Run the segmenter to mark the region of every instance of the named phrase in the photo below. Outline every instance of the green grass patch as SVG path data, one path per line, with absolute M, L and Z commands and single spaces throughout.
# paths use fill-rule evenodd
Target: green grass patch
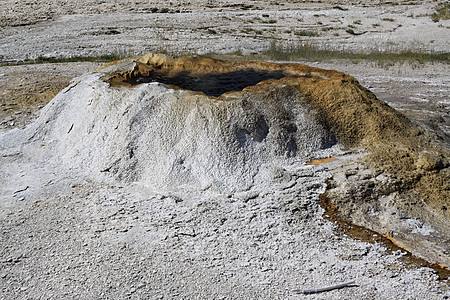
M 367 53 L 356 53 L 343 50 L 333 50 L 321 49 L 313 45 L 303 45 L 284 47 L 273 42 L 267 50 L 263 52 L 263 55 L 273 60 L 288 60 L 323 61 L 327 61 L 345 59 L 357 61 L 364 60 L 377 62 L 381 64 L 391 64 L 409 62 L 422 64 L 428 62 L 437 62 L 449 64 L 450 62 L 450 52 L 442 53 L 430 53 L 410 51 L 385 52 L 379 51 L 374 51 Z
M 277 23 L 277 20 L 268 20 L 266 21 L 262 21 L 262 23 L 269 24 L 273 24 Z
M 340 6 L 333 6 L 333 9 L 335 9 L 343 11 L 348 11 L 348 9 L 346 8 L 344 8 Z
M 433 53 L 410 51 L 394 51 L 390 52 L 374 51 L 367 53 L 357 53 L 344 50 L 324 49 L 310 44 L 284 47 L 273 41 L 268 48 L 260 54 L 243 55 L 241 49 L 229 54 L 208 53 L 204 55 L 213 58 L 240 60 L 269 60 L 292 61 L 322 61 L 345 60 L 350 60 L 355 63 L 362 61 L 371 61 L 376 62 L 381 66 L 391 66 L 397 63 L 412 63 L 421 64 L 431 62 L 450 64 L 450 52 L 440 53 Z M 36 59 L 29 59 L 17 62 L 10 62 L 0 63 L 1 66 L 10 65 L 39 64 L 46 63 L 88 62 L 106 63 L 125 58 L 123 55 L 102 55 L 98 56 L 88 56 L 84 57 L 80 56 L 67 58 L 54 58 L 40 57 Z M 154 51 L 156 52 L 173 56 L 190 55 L 195 53 L 184 53 L 182 54 L 170 53 L 162 49 Z
M 295 31 L 294 34 L 300 36 L 316 37 L 320 35 L 315 31 L 303 30 L 300 31 Z
M 26 59 L 21 61 L 13 62 L 3 62 L 5 63 L 0 62 L 0 65 L 4 66 L 13 65 L 39 64 L 50 63 L 57 63 L 80 62 L 94 62 L 105 63 L 117 60 L 123 59 L 123 56 L 115 55 L 102 55 L 98 56 L 78 56 L 65 58 L 39 57 L 35 59 Z

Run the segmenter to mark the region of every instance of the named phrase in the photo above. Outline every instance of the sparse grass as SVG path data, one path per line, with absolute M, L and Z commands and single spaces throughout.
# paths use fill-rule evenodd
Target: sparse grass
M 449 64 L 450 62 L 450 52 L 442 53 L 432 53 L 408 51 L 387 52 L 381 51 L 374 51 L 367 53 L 356 53 L 343 50 L 334 50 L 320 49 L 319 47 L 312 45 L 303 45 L 284 47 L 273 42 L 267 50 L 263 54 L 267 56 L 269 59 L 278 60 L 296 60 L 317 61 L 321 61 L 341 59 L 348 59 L 356 61 L 363 60 L 374 61 L 384 65 L 389 64 L 402 63 L 409 62 L 413 63 L 438 62 Z
M 344 59 L 349 60 L 356 63 L 360 61 L 371 61 L 376 62 L 382 66 L 391 66 L 397 63 L 407 63 L 422 64 L 428 62 L 435 62 L 439 63 L 450 64 L 450 52 L 441 53 L 409 51 L 392 51 L 388 52 L 375 50 L 368 53 L 357 53 L 348 51 L 344 49 L 340 50 L 332 49 L 325 49 L 310 44 L 284 47 L 273 41 L 268 48 L 259 55 L 243 55 L 242 51 L 238 50 L 227 55 L 214 53 L 210 53 L 205 55 L 211 57 L 229 58 L 243 60 L 249 59 L 274 60 L 282 60 L 286 61 L 293 60 L 316 61 L 328 61 Z M 96 62 L 105 63 L 129 57 L 121 53 L 93 56 L 88 56 L 84 57 L 80 56 L 67 58 L 55 58 L 39 57 L 36 59 L 26 59 L 25 61 L 0 63 L 0 65 L 19 65 L 30 64 L 53 63 L 76 62 Z M 174 56 L 180 56 L 181 54 L 171 53 L 164 49 L 155 49 L 153 51 Z M 183 53 L 183 55 L 191 55 L 195 53 Z
M 333 6 L 333 10 L 334 9 L 345 11 L 349 11 L 348 10 L 347 8 L 344 8 L 340 6 Z
M 243 56 L 242 50 L 240 49 L 236 50 L 236 51 L 232 53 L 232 55 L 241 56 Z
M 57 63 L 80 62 L 96 62 L 105 63 L 117 60 L 123 59 L 123 57 L 116 55 L 112 55 L 106 54 L 108 55 L 92 56 L 78 56 L 66 58 L 57 58 L 45 57 L 41 56 L 35 59 L 26 59 L 21 61 L 0 63 L 0 65 L 21 65 L 34 64 L 53 63 Z
M 348 29 L 345 31 L 349 34 L 353 35 L 357 35 L 353 29 Z
M 372 24 L 372 27 L 376 28 L 374 27 L 378 27 L 381 25 L 377 23 L 373 23 L 375 24 Z
M 384 21 L 393 22 L 396 20 L 392 18 L 382 18 L 381 20 Z
M 353 23 L 353 24 L 360 25 L 362 24 L 362 21 L 360 20 L 355 20 Z
M 441 19 L 446 20 L 450 19 L 450 1 L 440 2 L 435 8 L 435 12 L 431 15 L 432 20 L 435 22 L 439 22 Z
M 300 36 L 316 37 L 320 35 L 315 31 L 303 30 L 299 31 L 295 31 L 295 33 L 293 34 Z
M 266 20 L 268 21 L 264 20 L 260 22 L 262 23 L 269 24 L 273 24 L 277 23 L 277 20 Z
M 263 33 L 262 30 L 258 30 L 251 28 L 243 28 L 242 30 L 241 28 L 241 33 L 250 34 L 252 32 L 256 33 L 254 34 L 261 35 Z

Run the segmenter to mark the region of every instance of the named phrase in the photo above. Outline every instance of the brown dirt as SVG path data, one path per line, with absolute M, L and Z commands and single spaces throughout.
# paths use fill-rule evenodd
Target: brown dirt
M 71 78 L 63 77 L 63 76 L 48 78 L 46 76 L 42 76 L 32 84 L 26 83 L 17 85 L 15 82 L 10 82 L 10 84 L 0 92 L 0 123 L 7 127 L 12 127 L 17 123 L 22 121 L 30 115 L 34 113 L 44 106 L 62 89 L 69 84 Z M 15 76 L 19 76 L 23 74 L 12 74 Z
M 64 63 L 54 64 L 26 65 L 12 66 L 4 66 L 0 67 L 0 128 L 10 128 L 24 125 L 36 112 L 44 106 L 61 90 L 68 85 L 73 78 L 91 70 L 95 68 L 98 64 L 86 63 L 80 63 L 74 64 Z

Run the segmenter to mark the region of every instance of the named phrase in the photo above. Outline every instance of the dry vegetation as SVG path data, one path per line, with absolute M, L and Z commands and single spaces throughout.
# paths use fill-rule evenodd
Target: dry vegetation
M 434 22 L 439 22 L 442 18 L 442 20 L 446 20 L 450 19 L 450 1 L 446 1 L 440 3 L 436 6 L 435 11 L 431 16 L 431 17 Z

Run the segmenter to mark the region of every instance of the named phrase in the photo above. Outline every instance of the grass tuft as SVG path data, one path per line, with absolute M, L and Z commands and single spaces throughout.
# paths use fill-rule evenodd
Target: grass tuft
M 293 34 L 300 36 L 316 37 L 320 35 L 317 32 L 313 31 L 306 30 L 302 30 L 300 31 L 295 31 L 295 33 Z
M 335 9 L 343 11 L 348 11 L 348 9 L 346 8 L 344 8 L 340 6 L 333 6 L 333 9 Z
M 0 63 L 0 65 L 21 65 L 32 64 L 55 63 L 79 62 L 96 62 L 105 63 L 125 58 L 117 55 L 101 55 L 99 56 L 79 56 L 64 58 L 59 58 L 45 57 L 41 56 L 35 59 L 26 59 L 21 61 Z
M 435 8 L 435 12 L 431 15 L 431 17 L 434 22 L 439 22 L 442 18 L 442 20 L 446 20 L 450 19 L 450 1 L 440 2 Z
M 372 51 L 368 53 L 356 53 L 343 50 L 337 50 L 321 49 L 313 45 L 301 45 L 284 47 L 274 42 L 272 42 L 267 50 L 262 53 L 270 59 L 277 60 L 286 60 L 327 61 L 339 59 L 348 59 L 358 61 L 363 60 L 374 61 L 383 64 L 394 64 L 398 62 L 402 63 L 407 62 L 413 62 L 422 64 L 426 62 L 439 62 L 449 64 L 450 62 L 450 52 L 440 53 L 433 53 L 409 51 L 398 51 L 394 52 L 376 51 Z

